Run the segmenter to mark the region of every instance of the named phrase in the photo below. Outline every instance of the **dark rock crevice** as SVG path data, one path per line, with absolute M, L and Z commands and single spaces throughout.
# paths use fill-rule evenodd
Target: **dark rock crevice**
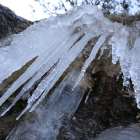
M 4 38 L 5 37 L 13 34 L 17 34 L 23 31 L 28 27 L 34 23 L 23 18 L 18 16 L 12 11 L 8 8 L 0 4 L 0 39 Z
M 92 75 L 92 78 L 96 80 L 89 97 L 86 103 L 85 102 L 86 97 L 88 92 L 89 92 L 89 88 L 85 94 L 85 96 L 82 101 L 74 115 L 74 116 L 67 118 L 64 119 L 63 125 L 60 130 L 60 132 L 57 138 L 59 140 L 88 140 L 92 139 L 96 137 L 96 134 L 98 134 L 106 129 L 114 127 L 121 126 L 127 127 L 131 124 L 138 124 L 138 120 L 136 116 L 140 113 L 140 110 L 138 109 L 133 96 L 128 97 L 129 94 L 126 88 L 122 84 L 123 80 L 121 74 L 118 80 L 116 76 L 112 77 L 108 76 L 105 72 L 100 71 Z M 131 87 L 132 89 L 132 84 Z

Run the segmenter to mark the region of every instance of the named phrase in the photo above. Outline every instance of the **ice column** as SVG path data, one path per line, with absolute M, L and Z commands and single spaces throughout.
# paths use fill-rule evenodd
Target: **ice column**
M 103 33 L 93 48 L 89 57 L 86 61 L 84 65 L 78 78 L 76 83 L 73 88 L 73 91 L 77 85 L 80 81 L 84 75 L 85 72 L 87 68 L 95 57 L 102 44 L 103 44 L 106 39 L 106 37 L 110 34 L 106 32 L 107 33 Z

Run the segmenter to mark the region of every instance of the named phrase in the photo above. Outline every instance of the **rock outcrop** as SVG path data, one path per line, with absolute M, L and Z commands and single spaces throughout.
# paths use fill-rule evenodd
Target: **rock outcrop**
M 3 6 L 3 5 L 0 4 L 0 39 L 1 39 L 9 35 L 16 34 L 20 33 L 21 32 L 24 30 L 32 24 L 34 23 L 23 18 L 18 16 L 12 11 L 8 8 Z

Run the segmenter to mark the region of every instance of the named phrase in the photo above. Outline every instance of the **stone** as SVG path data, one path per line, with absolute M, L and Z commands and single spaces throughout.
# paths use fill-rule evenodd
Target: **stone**
M 34 23 L 23 18 L 18 16 L 12 11 L 8 8 L 0 4 L 0 39 L 1 39 L 9 35 L 16 34 L 20 33 L 21 32 Z

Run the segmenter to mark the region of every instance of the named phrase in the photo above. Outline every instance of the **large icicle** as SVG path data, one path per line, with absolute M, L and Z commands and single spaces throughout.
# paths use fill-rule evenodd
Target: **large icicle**
M 0 48 L 0 59 L 1 67 L 0 72 L 4 74 L 1 74 L 0 77 L 0 83 L 6 78 L 12 74 L 12 72 L 13 72 L 19 69 L 29 61 L 35 57 L 40 55 L 47 49 L 49 50 L 51 45 L 56 41 L 54 40 L 46 37 L 48 36 L 52 36 L 56 38 L 61 38 L 60 32 L 59 35 L 56 30 L 52 28 L 52 29 L 47 28 L 47 32 L 45 31 L 44 30 L 43 26 L 38 28 L 37 25 L 37 23 L 26 30 L 22 33 L 18 35 L 13 35 L 13 40 L 9 46 L 4 47 Z M 54 35 L 52 33 L 53 31 Z M 63 36 L 63 33 L 62 34 Z
M 56 63 L 61 56 L 61 54 L 66 53 L 73 44 L 84 32 L 84 30 L 79 31 L 77 34 L 76 34 L 71 37 L 69 37 L 66 41 L 65 40 L 63 44 L 52 54 L 56 56 L 55 57 L 51 57 L 47 60 L 46 64 L 44 64 L 41 68 L 32 78 L 23 88 L 17 96 L 13 102 L 1 115 L 2 116 L 8 111 L 10 110 L 12 106 L 16 103 L 25 92 L 30 89 L 35 82 L 43 76 L 46 72 L 46 71 L 50 70 L 48 69 L 54 65 L 52 64 Z M 54 63 L 52 63 L 53 61 Z
M 41 102 L 46 95 L 53 86 L 61 76 L 62 74 L 69 66 L 74 60 L 77 56 L 82 50 L 90 39 L 93 37 L 95 37 L 99 35 L 101 33 L 94 34 L 96 33 L 87 33 L 80 41 L 73 46 L 73 48 L 71 48 L 69 52 L 63 57 L 62 57 L 60 61 L 54 70 L 54 72 L 56 68 L 57 72 L 57 76 L 56 74 L 52 81 L 50 81 L 48 85 L 47 84 L 46 89 L 35 105 L 34 105 L 30 111 L 33 111 L 37 105 Z M 78 47 L 79 45 L 80 47 L 80 48 Z
M 89 57 L 86 61 L 84 65 L 78 78 L 76 83 L 73 88 L 73 91 L 77 85 L 80 81 L 84 75 L 85 72 L 87 68 L 95 57 L 98 51 L 106 39 L 106 37 L 110 34 L 106 32 L 107 33 L 103 33 L 93 48 Z
M 5 102 L 7 98 L 9 98 L 12 93 L 25 82 L 30 78 L 28 75 L 33 76 L 38 69 L 39 71 L 39 69 L 44 63 L 45 61 L 46 63 L 46 59 L 48 60 L 46 57 L 46 53 L 48 54 L 47 56 L 49 59 L 48 55 L 53 53 L 54 49 L 53 49 L 56 45 L 56 44 L 49 49 L 43 53 L 43 55 L 38 58 L 27 70 L 27 71 L 20 76 L 12 85 L 5 93 L 0 99 L 0 106 Z M 60 38 L 60 43 L 64 38 L 61 40 Z
M 97 29 L 98 25 L 96 25 L 96 18 L 95 21 L 94 21 L 91 15 L 85 14 L 87 13 L 91 14 L 95 12 L 95 11 L 99 11 L 97 9 L 97 7 L 96 7 L 91 10 L 86 10 L 88 11 L 83 10 L 83 8 L 79 8 L 78 12 L 74 14 L 72 20 L 69 14 L 64 16 L 66 18 L 59 18 L 59 16 L 54 20 L 53 18 L 49 20 L 48 25 L 46 25 L 46 23 L 38 23 L 40 24 L 39 28 L 37 25 L 35 32 L 29 28 L 29 31 L 26 31 L 22 35 L 30 34 L 29 32 L 31 30 L 31 34 L 32 34 L 35 41 L 32 44 L 32 38 L 27 35 L 27 42 L 25 37 L 25 45 L 31 47 L 29 50 L 36 49 L 37 52 L 38 48 L 40 50 L 37 46 L 41 46 L 39 45 L 43 46 L 42 52 L 38 51 L 41 52 L 38 54 L 39 56 L 35 62 L 29 67 L 25 73 L 21 75 L 5 93 L 1 99 L 0 97 L 0 107 L 6 100 L 6 99 L 10 97 L 10 95 L 31 77 L 34 75 L 37 70 L 39 70 L 42 65 L 48 62 L 48 58 L 56 57 L 58 53 L 55 53 L 54 55 L 53 51 L 57 50 L 57 49 L 65 39 L 74 34 L 83 26 L 87 24 L 88 25 L 94 24 L 92 28 L 92 29 L 96 28 Z M 28 58 L 28 54 L 29 56 L 31 52 L 29 53 L 25 53 L 25 55 L 22 59 Z M 52 23 L 53 19 L 56 24 L 54 25 L 52 25 Z M 38 36 L 37 31 L 39 30 L 40 31 L 39 38 Z M 63 54 L 62 52 L 59 52 L 61 57 Z M 52 65 L 55 64 L 56 60 L 57 61 L 56 59 L 54 63 L 52 60 Z M 43 34 L 45 31 L 45 34 L 40 35 L 42 30 Z M 100 14 L 103 16 L 101 12 L 99 12 L 99 16 Z M 68 23 L 64 20 L 68 20 L 69 21 Z M 41 30 L 40 27 L 40 26 L 43 26 Z M 39 41 L 38 43 L 37 39 L 38 37 Z M 16 41 L 16 45 L 18 44 Z M 45 50 L 45 46 L 47 46 L 46 48 Z M 21 51 L 23 48 L 22 49 L 18 51 Z M 95 18 L 97 16 L 96 14 Z M 50 28 L 47 28 L 49 27 L 50 25 Z M 80 28 L 77 27 L 81 26 L 80 27 Z M 75 32 L 72 31 L 76 30 L 75 31 Z M 41 38 L 42 36 L 43 40 Z M 32 46 L 36 46 L 36 47 L 34 47 Z M 69 20 L 71 19 L 72 21 Z M 47 26 L 46 28 L 45 25 Z M 77 30 L 74 29 L 76 28 Z M 44 39 L 44 43 L 43 41 Z
M 75 24 L 74 23 L 78 20 L 81 22 L 82 20 L 79 20 L 79 19 L 86 14 L 92 14 L 96 12 L 98 12 L 99 13 L 94 16 L 98 18 L 98 15 L 102 15 L 102 12 L 98 10 L 97 6 L 93 6 L 94 8 L 89 9 L 90 5 L 86 7 L 74 7 L 74 9 L 73 10 L 66 13 L 65 16 L 61 15 L 59 15 L 56 17 L 50 17 L 49 19 L 45 19 L 31 26 L 21 33 L 17 35 L 14 35 L 10 37 L 10 41 L 7 39 L 9 46 L 5 46 L 0 48 L 0 65 L 1 63 L 0 73 L 2 73 L 0 76 L 0 83 L 5 79 L 9 77 L 14 71 L 18 70 L 29 61 L 35 57 L 37 56 L 41 56 L 44 51 L 50 48 L 55 41 L 57 42 L 61 39 L 61 35 L 63 35 L 63 31 L 65 34 L 68 26 Z M 89 24 L 94 21 L 90 20 L 84 20 L 85 24 Z M 69 31 L 70 33 L 70 27 L 69 29 L 68 33 Z
M 137 106 L 140 110 L 140 37 L 138 37 L 135 42 L 134 47 L 132 51 L 132 59 L 130 73 L 132 81 L 133 82 L 136 95 L 136 98 Z
M 65 40 L 65 38 L 69 38 L 69 36 L 73 33 L 73 29 L 72 27 L 71 31 L 68 32 L 64 32 L 61 39 L 61 36 L 60 38 L 57 42 L 56 40 L 55 43 L 39 57 L 27 70 L 27 71 L 20 76 L 13 84 L 5 93 L 0 99 L 0 107 L 5 101 L 5 100 L 9 98 L 12 93 L 18 89 L 18 88 L 32 76 L 34 75 L 37 70 L 39 70 L 40 67 L 45 63 L 47 64 L 46 69 L 47 67 L 46 71 L 48 71 L 60 58 L 63 54 L 64 53 L 70 48 L 73 42 L 71 41 L 76 41 L 76 39 L 81 35 L 81 31 L 80 34 L 79 32 L 77 36 L 72 39 L 71 40 L 67 46 L 66 44 L 68 40 L 67 39 Z M 64 39 L 65 41 L 63 41 Z M 28 76 L 30 75 L 30 77 Z M 58 46 L 60 47 L 57 47 Z
M 62 57 L 60 61 L 51 73 L 50 74 L 48 79 L 48 75 L 45 80 L 40 83 L 40 86 L 44 89 L 46 89 L 42 95 L 41 94 L 42 92 L 43 91 L 36 89 L 38 90 L 38 94 L 37 96 L 33 94 L 28 101 L 28 105 L 27 106 L 17 119 L 19 119 L 24 113 L 26 111 L 30 108 L 33 102 L 34 101 L 41 95 L 41 96 L 37 102 L 36 103 L 32 108 L 30 111 L 34 110 L 36 106 L 40 103 L 47 94 L 49 91 L 61 76 L 63 73 L 69 66 L 74 60 L 77 56 L 82 50 L 85 46 L 89 40 L 90 38 L 95 37 L 101 34 L 99 33 L 86 33 L 86 35 L 78 42 Z M 50 81 L 50 77 L 53 77 L 52 81 L 51 79 Z M 46 84 L 43 83 L 45 82 Z
M 49 86 L 49 84 L 52 80 L 56 74 L 57 72 L 55 68 L 54 69 L 51 73 L 52 74 L 50 74 L 44 78 L 43 79 L 40 84 L 39 84 L 37 88 L 32 95 L 28 100 L 28 105 L 27 106 L 23 111 L 16 119 L 18 120 L 22 115 L 23 114 L 29 109 L 33 106 L 32 105 L 36 100 L 37 99 L 39 98 L 41 94 L 45 89 L 48 84 Z

